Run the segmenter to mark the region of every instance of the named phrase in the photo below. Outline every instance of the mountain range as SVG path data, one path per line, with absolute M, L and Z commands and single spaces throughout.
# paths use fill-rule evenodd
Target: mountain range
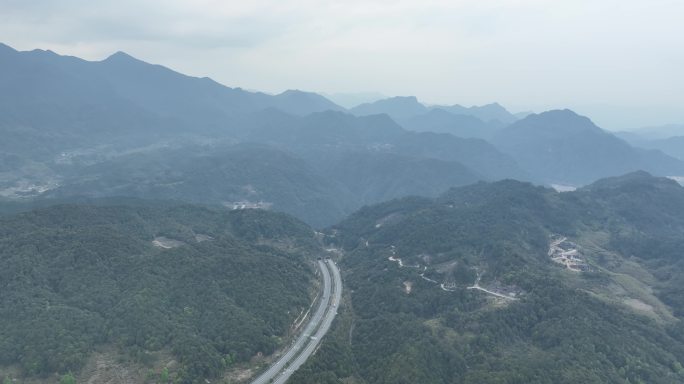
M 101 61 L 89 61 L 40 50 L 20 52 L 4 45 L 0 46 L 0 130 L 4 139 L 0 145 L 0 199 L 127 195 L 151 198 L 170 198 L 210 204 L 256 199 L 270 204 L 274 209 L 294 214 L 317 227 L 331 224 L 363 205 L 412 194 L 435 196 L 446 188 L 478 180 L 518 179 L 543 184 L 581 186 L 600 178 L 642 169 L 663 176 L 684 176 L 684 163 L 657 150 L 647 150 L 632 146 L 570 111 L 554 111 L 518 118 L 497 103 L 476 107 L 422 105 L 415 97 L 394 97 L 356 106 L 348 110 L 315 93 L 288 91 L 274 95 L 227 87 L 208 79 L 186 76 L 162 66 L 149 64 L 119 52 Z M 239 143 L 239 150 L 248 171 L 220 166 Z M 277 156 L 280 169 L 290 178 L 269 177 L 268 161 L 256 161 L 260 157 Z M 173 184 L 189 171 L 203 182 Z M 195 162 L 178 160 L 204 158 L 201 168 Z M 242 187 L 259 185 L 255 194 Z
M 684 125 L 665 125 L 667 126 L 649 127 L 632 131 L 619 132 L 615 134 L 633 145 L 644 148 L 659 150 L 680 160 L 684 159 Z
M 169 383 L 246 382 L 280 359 L 293 340 L 311 340 L 309 333 L 297 333 L 316 303 L 337 317 L 311 357 L 289 380 L 298 383 L 479 384 L 684 383 L 684 262 L 684 189 L 675 180 L 684 180 L 684 164 L 675 148 L 655 141 L 677 139 L 615 135 L 570 110 L 513 114 L 497 103 L 481 106 L 427 105 L 412 96 L 383 98 L 365 94 L 371 102 L 345 108 L 318 94 L 296 90 L 273 95 L 224 86 L 208 78 L 191 77 L 119 52 L 99 62 L 39 50 L 21 52 L 0 44 L 0 319 L 0 379 L 4 384 L 22 380 L 29 383 L 118 382 Z M 330 279 L 322 259 L 331 257 L 343 273 L 342 300 L 332 299 Z
M 500 150 L 513 156 L 521 167 L 547 183 L 583 185 L 602 177 L 613 175 L 619 175 L 636 170 L 645 170 L 660 175 L 680 175 L 684 169 L 682 162 L 659 151 L 637 148 L 598 127 L 590 120 L 569 110 L 557 110 L 529 116 L 512 124 L 496 133 L 492 141 Z

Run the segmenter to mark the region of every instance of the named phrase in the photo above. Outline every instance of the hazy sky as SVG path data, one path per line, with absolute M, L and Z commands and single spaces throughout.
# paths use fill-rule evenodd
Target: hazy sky
M 427 103 L 481 104 L 497 101 L 514 111 L 568 107 L 589 116 L 608 130 L 654 124 L 684 123 L 684 1 L 680 0 L 429 0 L 385 1 L 191 0 L 97 0 L 0 0 L 0 41 L 22 50 L 41 48 L 97 61 L 120 49 L 146 61 L 162 64 L 187 74 L 211 77 L 227 85 L 276 93 L 289 88 L 326 92 L 378 92 L 388 95 L 415 95 Z

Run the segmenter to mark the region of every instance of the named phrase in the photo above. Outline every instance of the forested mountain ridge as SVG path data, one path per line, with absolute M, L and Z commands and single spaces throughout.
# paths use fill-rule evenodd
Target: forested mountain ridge
M 433 108 L 427 113 L 410 117 L 399 121 L 402 126 L 409 130 L 421 132 L 450 133 L 457 137 L 489 139 L 496 131 L 506 126 L 497 120 L 493 122 L 485 122 L 473 116 L 454 114 L 440 108 Z
M 123 151 L 166 142 L 211 137 L 230 137 L 240 129 L 238 116 L 273 108 L 295 115 L 305 115 L 313 112 L 343 109 L 319 95 L 298 91 L 287 91 L 275 96 L 224 86 L 210 79 L 187 76 L 162 66 L 147 63 L 120 52 L 100 61 L 89 61 L 41 50 L 20 52 L 3 45 L 0 69 L 0 129 L 5 139 L 0 145 L 0 152 L 16 156 L 25 161 L 50 161 L 60 155 L 96 150 L 101 151 Z
M 197 125 L 209 125 L 208 122 L 219 123 L 227 116 L 257 111 L 272 107 L 298 115 L 303 115 L 319 111 L 343 109 L 320 95 L 291 90 L 275 95 L 247 91 L 222 85 L 208 78 L 198 78 L 184 75 L 162 66 L 149 64 L 122 52 L 118 52 L 101 61 L 88 61 L 68 56 L 61 56 L 51 51 L 38 50 L 21 52 L 3 45 L 2 54 L 3 60 L 0 81 L 5 89 L 3 100 L 7 98 L 3 111 L 11 117 L 18 116 L 12 109 L 19 107 L 32 107 L 28 103 L 61 102 L 64 107 L 87 103 L 105 105 L 102 101 L 120 100 L 162 118 L 174 118 L 185 124 L 184 119 L 204 117 L 206 121 L 192 122 Z M 14 102 L 6 97 L 10 93 L 15 95 Z M 31 95 L 42 95 L 32 101 Z
M 365 103 L 350 109 L 350 112 L 355 115 L 360 116 L 382 114 L 386 114 L 396 119 L 404 119 L 425 113 L 429 110 L 426 106 L 419 102 L 415 96 L 399 96 L 380 100 L 370 103 Z
M 518 119 L 497 103 L 476 107 L 422 105 L 415 97 L 396 97 L 353 108 L 348 112 L 318 94 L 288 90 L 276 96 L 224 86 L 210 79 L 186 76 L 159 65 L 152 65 L 120 52 L 100 61 L 93 62 L 40 50 L 20 52 L 3 45 L 0 53 L 3 59 L 0 63 L 0 130 L 4 139 L 0 145 L 0 196 L 36 196 L 63 183 L 71 165 L 80 161 L 100 161 L 123 154 L 223 140 L 233 143 L 254 141 L 278 147 L 302 156 L 314 153 L 318 157 L 306 159 L 312 163 L 327 160 L 321 152 L 387 152 L 402 156 L 460 163 L 485 180 L 512 178 L 551 184 L 583 185 L 600 178 L 643 169 L 659 175 L 682 176 L 684 163 L 661 153 L 632 147 L 570 111 L 553 111 Z M 472 138 L 490 138 L 495 145 Z M 407 132 L 401 125 L 420 133 Z M 445 180 L 454 176 L 443 172 Z
M 399 121 L 404 121 L 427 113 L 432 110 L 441 110 L 455 116 L 469 116 L 477 119 L 485 123 L 490 123 L 497 122 L 503 125 L 513 123 L 518 119 L 498 103 L 494 103 L 480 106 L 465 107 L 460 105 L 426 105 L 422 103 L 414 96 L 399 96 L 379 100 L 369 103 L 364 103 L 348 110 L 353 114 L 359 116 L 378 114 L 386 114 Z
M 235 364 L 248 361 L 258 355 L 272 353 L 283 341 L 295 319 L 309 307 L 312 297 L 313 268 L 310 263 L 318 249 L 313 231 L 303 223 L 286 215 L 257 210 L 231 211 L 139 201 L 134 205 L 60 205 L 0 218 L 0 281 L 3 287 L 0 299 L 0 376 L 37 378 L 70 372 L 83 381 L 106 381 L 110 375 L 122 375 L 125 380 L 156 382 L 165 366 L 174 382 L 200 382 L 220 376 Z M 103 371 L 99 365 L 102 358 L 109 369 Z
M 45 192 L 42 196 L 48 198 L 129 196 L 152 199 L 170 199 L 195 203 L 232 206 L 239 202 L 263 203 L 264 207 L 294 215 L 316 226 L 329 225 L 355 208 L 353 195 L 341 184 L 321 173 L 305 161 L 290 153 L 269 146 L 256 144 L 241 144 L 233 145 L 217 142 L 211 145 L 189 145 L 133 153 L 88 165 L 75 167 L 63 180 L 62 185 Z
M 522 168 L 527 170 L 539 180 L 545 183 L 551 183 L 575 185 L 585 185 L 603 177 L 609 177 L 639 170 L 645 170 L 661 176 L 678 176 L 684 173 L 684 163 L 659 151 L 649 150 L 633 147 L 623 140 L 596 126 L 592 121 L 569 110 L 555 110 L 537 114 L 532 114 L 495 133 L 492 142 L 502 151 L 512 156 Z
M 624 132 L 617 132 L 616 135 L 626 141 L 635 146 L 648 149 L 656 149 L 681 160 L 684 160 L 684 126 L 680 125 L 669 125 L 669 126 L 646 128 L 634 131 Z
M 575 192 L 563 193 L 515 181 L 477 184 L 455 189 L 435 199 L 406 198 L 364 208 L 329 230 L 329 240 L 344 252 L 342 263 L 349 294 L 339 325 L 319 355 L 295 378 L 302 383 L 331 383 L 348 378 L 367 383 L 678 383 L 684 380 L 684 329 L 680 318 L 683 313 L 681 277 L 684 271 L 680 253 L 684 220 L 684 189 L 675 182 L 640 172 L 601 181 Z M 337 363 L 331 356 L 343 356 Z
M 159 198 L 218 205 L 245 202 L 262 203 L 267 208 L 292 214 L 314 226 L 323 227 L 334 223 L 363 205 L 412 194 L 436 196 L 452 186 L 458 186 L 489 178 L 451 159 L 445 160 L 419 156 L 401 155 L 389 150 L 368 150 L 362 145 L 339 150 L 312 150 L 307 147 L 297 154 L 285 148 L 256 144 L 233 144 L 217 141 L 209 145 L 188 145 L 135 152 L 97 161 L 73 164 L 63 175 L 58 185 L 42 193 L 41 198 L 133 196 L 143 198 Z
M 384 99 L 347 110 L 318 94 L 292 90 L 273 95 L 224 86 L 208 78 L 191 77 L 119 52 L 96 63 L 43 50 L 21 52 L 0 44 L 0 374 L 0 382 L 19 377 L 29 384 L 53 382 L 73 374 L 81 382 L 161 382 L 198 383 L 247 380 L 287 338 L 313 300 L 316 282 L 311 260 L 322 255 L 321 238 L 345 274 L 345 305 L 322 306 L 340 312 L 335 325 L 310 362 L 291 379 L 298 383 L 500 384 L 643 383 L 671 384 L 684 382 L 684 261 L 684 189 L 672 180 L 641 171 L 603 179 L 639 169 L 684 180 L 684 162 L 659 152 L 636 148 L 568 109 L 518 116 L 497 104 L 472 107 L 422 105 L 415 96 Z M 568 194 L 530 183 L 584 186 Z
M 247 140 L 262 142 L 279 147 L 298 154 L 309 160 L 312 164 L 327 163 L 330 156 L 345 154 L 352 152 L 371 155 L 385 153 L 422 159 L 432 159 L 460 163 L 485 180 L 496 180 L 508 177 L 512 178 L 529 179 L 530 175 L 518 166 L 510 156 L 502 153 L 487 141 L 475 138 L 463 138 L 444 133 L 406 131 L 394 121 L 384 114 L 355 117 L 348 114 L 332 111 L 317 113 L 302 118 L 281 118 L 280 113 L 272 111 L 274 118 L 259 120 L 248 132 Z M 376 176 L 382 179 L 383 173 Z
M 291 90 L 274 96 L 226 87 L 207 78 L 188 77 L 159 65 L 152 65 L 121 52 L 94 62 L 40 50 L 20 52 L 3 45 L 0 66 L 0 134 L 0 198 L 19 200 L 52 198 L 130 196 L 215 204 L 245 202 L 292 214 L 317 227 L 329 226 L 363 205 L 416 193 L 434 197 L 449 187 L 463 185 L 478 180 L 495 180 L 505 177 L 530 178 L 512 159 L 484 140 L 465 139 L 450 135 L 407 131 L 386 115 L 355 117 L 317 94 Z M 356 169 L 338 161 L 357 154 L 366 164 L 364 175 L 350 175 Z M 356 181 L 362 178 L 378 181 L 367 186 Z M 414 180 L 407 171 L 423 176 Z
M 509 124 L 514 122 L 519 119 L 517 116 L 511 113 L 501 105 L 497 103 L 488 104 L 479 106 L 465 107 L 460 105 L 444 106 L 432 106 L 432 109 L 438 108 L 457 115 L 466 115 L 475 117 L 487 123 L 498 122 L 502 124 Z

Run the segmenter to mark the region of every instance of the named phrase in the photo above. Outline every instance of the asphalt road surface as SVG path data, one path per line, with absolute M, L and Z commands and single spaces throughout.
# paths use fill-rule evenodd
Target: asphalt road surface
M 332 274 L 333 286 L 333 295 L 330 304 L 318 329 L 315 334 L 301 352 L 289 365 L 273 382 L 275 384 L 284 384 L 297 369 L 306 362 L 309 357 L 313 354 L 316 348 L 320 343 L 322 339 L 328 331 L 334 319 L 337 314 L 337 310 L 341 299 L 342 285 L 339 270 L 332 260 L 327 260 L 327 265 Z
M 327 332 L 337 312 L 341 297 L 342 285 L 339 270 L 332 260 L 323 261 L 319 260 L 318 264 L 323 277 L 323 293 L 316 311 L 302 332 L 295 341 L 283 355 L 265 371 L 252 382 L 252 384 L 285 383 L 290 376 L 311 356 L 322 338 Z

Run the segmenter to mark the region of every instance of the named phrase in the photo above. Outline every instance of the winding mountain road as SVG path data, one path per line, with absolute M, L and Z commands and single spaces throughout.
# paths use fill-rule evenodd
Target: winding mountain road
M 302 332 L 286 352 L 264 372 L 254 380 L 250 384 L 285 383 L 289 378 L 313 353 L 329 329 L 336 314 L 341 299 L 342 287 L 341 278 L 339 270 L 333 261 L 329 259 L 325 261 L 318 260 L 318 264 L 323 277 L 323 293 L 316 311 Z

